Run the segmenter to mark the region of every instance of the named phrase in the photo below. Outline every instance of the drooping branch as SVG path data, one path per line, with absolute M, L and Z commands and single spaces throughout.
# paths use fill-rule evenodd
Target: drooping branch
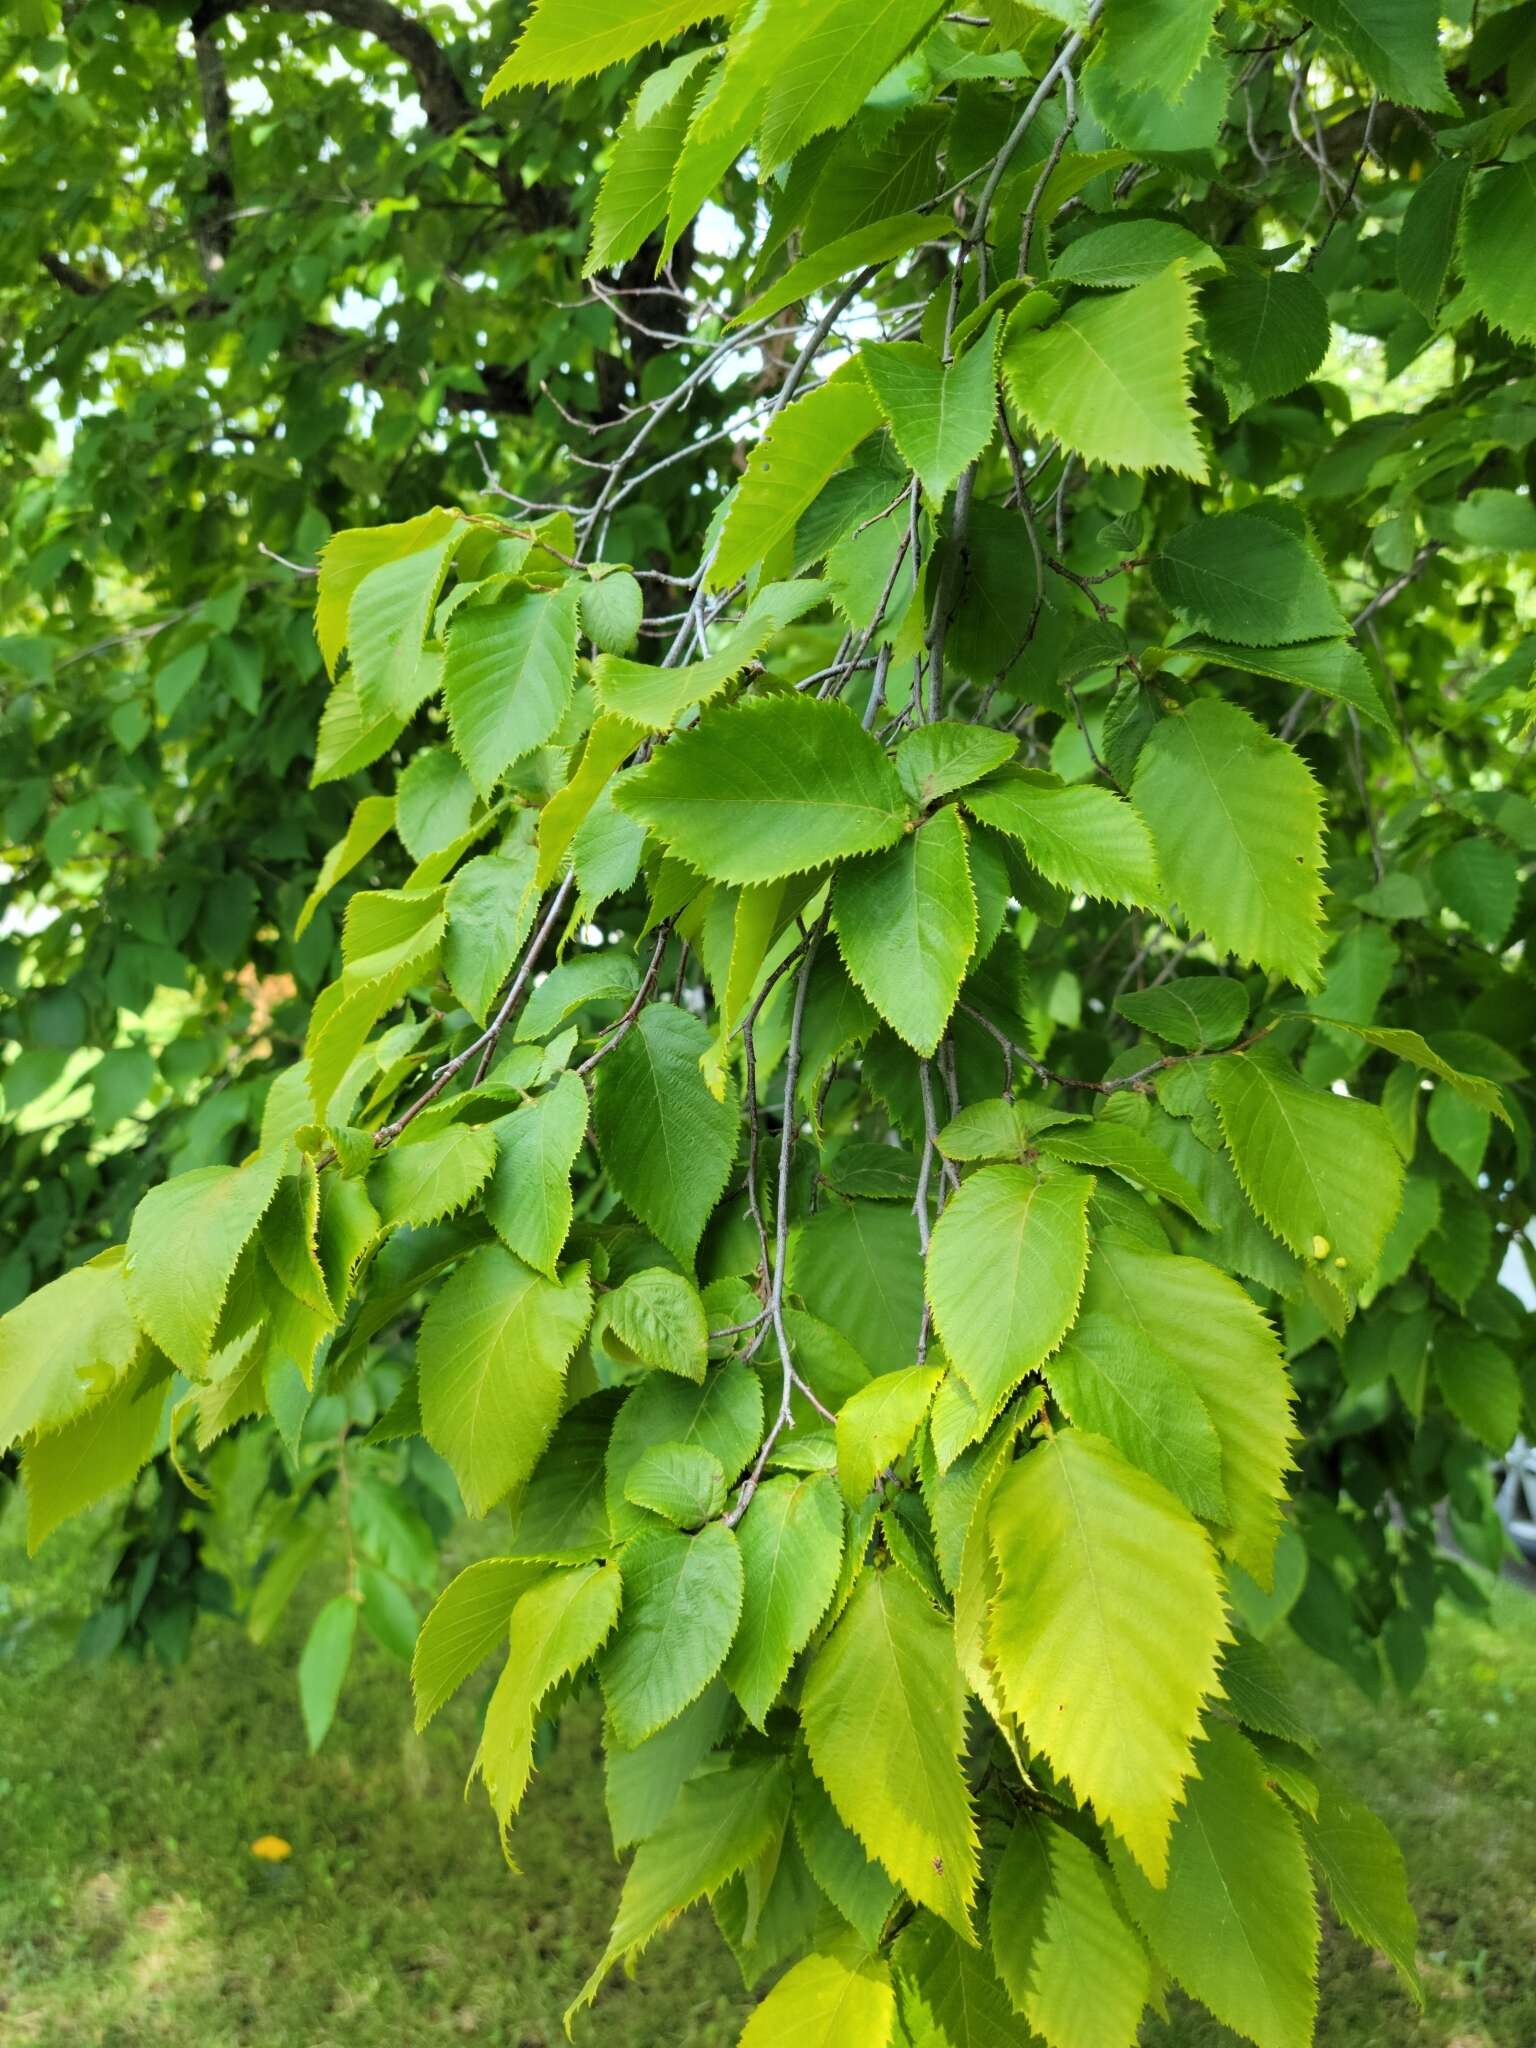
M 424 25 L 387 0 L 204 0 L 192 19 L 193 38 L 202 39 L 209 29 L 232 13 L 261 8 L 274 13 L 322 15 L 341 26 L 357 29 L 392 49 L 409 66 L 429 124 L 437 133 L 448 134 L 478 118 L 481 112 L 458 79 L 444 52 Z M 131 0 L 131 4 L 146 5 L 149 0 Z

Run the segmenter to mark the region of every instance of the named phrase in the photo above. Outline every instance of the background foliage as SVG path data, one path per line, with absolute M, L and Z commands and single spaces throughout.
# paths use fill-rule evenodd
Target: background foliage
M 358 1623 L 405 1656 L 455 1512 L 516 1500 L 507 1561 L 459 1582 L 417 1662 L 422 1712 L 464 1671 L 444 1632 L 518 1624 L 480 1759 L 505 1828 L 543 1723 L 623 1611 L 602 1671 L 614 1757 L 659 1734 L 618 1835 L 643 1842 L 609 1959 L 704 1892 L 752 1980 L 813 1943 L 775 2024 L 851 1997 L 868 2034 L 957 2039 L 956 1998 L 1061 2042 L 1125 2039 L 1165 1970 L 1266 2047 L 1310 2032 L 1315 1924 L 1302 1832 L 1344 1918 L 1413 1973 L 1390 1845 L 1314 1764 L 1261 1646 L 1286 1625 L 1372 1692 L 1418 1678 L 1437 1600 L 1476 1591 L 1436 1544 L 1436 1505 L 1475 1557 L 1501 1552 L 1486 1466 L 1530 1410 L 1528 1315 L 1496 1274 L 1529 1219 L 1529 588 L 1535 11 L 1515 5 L 1438 32 L 1430 9 L 999 8 L 977 19 L 894 5 L 854 28 L 838 7 L 740 14 L 717 71 L 705 9 L 544 8 L 480 108 L 518 25 L 508 10 L 95 5 L 22 10 L 5 82 L 6 600 L 6 1304 L 71 1271 L 5 1325 L 5 1436 L 26 1437 L 33 1536 L 154 1458 L 91 1641 L 180 1652 L 198 1607 L 233 1607 L 261 1638 L 300 1583 L 325 1595 L 299 1667 L 312 1741 L 330 1722 Z M 1208 1882 L 1168 1823 L 1179 1795 L 1230 1836 L 1251 1923 L 1190 1946 L 1187 1910 Z M 874 1742 L 933 1802 L 917 1824 L 859 1790 Z M 1005 1931 L 971 1963 L 972 1799 Z M 1070 2006 L 1086 1941 L 1110 1956 L 1125 2015 Z M 922 1711 L 849 1731 L 849 1708 L 903 1673 Z M 1194 1780 L 1187 1746 L 1216 1675 L 1226 1599 L 1240 1627 Z M 750 1731 L 669 1806 L 684 1772 L 728 1731 L 720 1667 Z M 795 1546 L 799 1607 L 762 1592 L 768 1534 Z M 607 1451 L 606 1509 L 554 1496 Z M 659 1660 L 644 1617 L 671 1599 L 691 1615 Z M 1232 1412 L 1201 1332 L 1245 1375 Z

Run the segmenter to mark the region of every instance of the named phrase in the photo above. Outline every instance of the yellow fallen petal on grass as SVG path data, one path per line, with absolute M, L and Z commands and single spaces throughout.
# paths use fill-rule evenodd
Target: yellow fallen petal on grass
M 271 1834 L 258 1837 L 250 1845 L 250 1853 L 259 1860 L 276 1863 L 287 1860 L 292 1853 L 292 1846 L 287 1840 Z

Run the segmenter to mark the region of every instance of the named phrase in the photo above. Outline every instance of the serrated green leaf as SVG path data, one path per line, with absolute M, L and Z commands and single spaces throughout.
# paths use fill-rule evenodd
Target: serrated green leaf
M 547 1280 L 498 1245 L 483 1245 L 470 1255 L 435 1296 L 423 1319 L 417 1345 L 423 1427 L 428 1441 L 451 1465 L 470 1514 L 482 1515 L 531 1473 L 552 1434 L 563 1398 L 565 1370 L 590 1316 L 591 1293 L 585 1265 L 575 1267 L 561 1285 Z
M 976 1834 L 960 1756 L 964 1733 L 964 1695 L 950 1628 L 903 1571 L 867 1569 L 861 1574 L 839 1622 L 812 1662 L 802 1690 L 801 1718 L 813 1767 L 845 1822 L 906 1890 L 970 1941 L 970 1905 L 977 1880 Z
M 1233 704 L 1201 698 L 1179 715 L 1156 724 L 1139 757 L 1130 799 L 1151 831 L 1165 888 L 1192 929 L 1203 930 L 1216 948 L 1286 975 L 1303 988 L 1316 985 L 1321 963 L 1322 817 L 1318 788 L 1303 760 Z
M 1414 189 L 1400 224 L 1397 246 L 1397 275 L 1400 288 L 1426 321 L 1434 323 L 1454 252 L 1463 196 L 1471 166 L 1465 159 L 1448 158 L 1435 165 Z
M 606 1454 L 606 1492 L 615 1532 L 624 1536 L 645 1525 L 644 1518 L 624 1505 L 624 1483 L 635 1462 L 651 1446 L 663 1443 L 697 1443 L 718 1459 L 729 1484 L 740 1474 L 762 1439 L 763 1385 L 744 1364 L 734 1363 L 709 1371 L 702 1386 L 668 1374 L 650 1374 L 629 1392 L 612 1431 Z
M 1167 649 L 1170 654 L 1223 665 L 1242 672 L 1275 678 L 1345 703 L 1387 731 L 1392 725 L 1365 660 L 1353 643 L 1341 638 L 1306 641 L 1276 648 L 1254 649 L 1190 634 Z
M 846 1499 L 855 1504 L 873 1489 L 878 1474 L 906 1451 L 921 1424 L 942 1376 L 940 1368 L 912 1367 L 880 1375 L 845 1401 L 838 1412 L 836 1427 L 838 1475 Z
M 635 1462 L 625 1480 L 625 1500 L 683 1529 L 694 1530 L 721 1512 L 727 1489 L 719 1461 L 698 1445 L 666 1444 L 649 1447 Z
M 129 1375 L 143 1343 L 125 1279 L 122 1253 L 115 1249 L 77 1267 L 28 1296 L 0 1319 L 0 1448 L 8 1449 L 26 1435 L 63 1428 L 105 1397 Z M 176 1303 L 167 1299 L 166 1317 L 179 1324 Z M 229 1263 L 232 1271 L 239 1249 L 238 1245 Z
M 606 1951 L 566 2015 L 568 2029 L 574 2013 L 590 2001 L 613 1962 L 638 1952 L 665 1923 L 700 1897 L 715 1892 L 740 1870 L 756 1861 L 782 1832 L 788 1817 L 789 1773 L 781 1758 L 753 1758 L 734 1762 L 725 1770 L 706 1773 L 684 1786 L 671 1813 L 639 1847 L 626 1879 Z
M 1510 851 L 1484 838 L 1467 837 L 1438 853 L 1432 866 L 1433 879 L 1452 910 L 1487 945 L 1497 950 L 1504 945 L 1520 899 L 1520 866 Z
M 403 523 L 343 530 L 331 536 L 319 553 L 315 631 L 328 674 L 334 677 L 341 653 L 347 644 L 350 605 L 357 588 L 374 569 L 438 545 L 450 537 L 457 522 L 455 514 L 439 507 Z
M 682 1787 L 721 1738 L 730 1710 L 729 1695 L 718 1679 L 679 1717 L 632 1750 L 626 1750 L 605 1730 L 605 1798 L 615 1850 L 621 1851 L 652 1835 L 672 1811 Z
M 1274 1330 L 1239 1283 L 1202 1260 L 1157 1253 L 1119 1238 L 1102 1240 L 1094 1251 L 1084 1292 L 1083 1313 L 1116 1319 L 1149 1348 L 1172 1357 L 1191 1380 L 1221 1444 L 1221 1482 L 1230 1519 L 1216 1532 L 1221 1548 L 1267 1590 L 1273 1583 L 1273 1561 L 1293 1437 L 1290 1387 Z
M 989 1642 L 1004 1698 L 1027 1737 L 1120 1834 L 1154 1882 L 1164 1878 L 1174 1810 L 1192 1767 L 1192 1747 L 1203 1703 L 1215 1687 L 1217 1652 L 1227 1633 L 1217 1561 L 1200 1526 L 1166 1488 L 1132 1466 L 1102 1437 L 1071 1429 L 1032 1451 L 1006 1474 L 993 1501 L 989 1528 L 1000 1579 Z M 1155 1577 L 1145 1570 L 1148 1556 L 1159 1560 Z
M 446 928 L 443 889 L 428 890 L 359 892 L 350 899 L 343 939 L 343 974 L 319 996 L 313 1007 L 305 1047 L 311 1097 L 318 1120 L 328 1123 L 335 1094 L 375 1023 L 433 969 Z
M 774 1985 L 767 1998 L 752 2012 L 741 2035 L 737 2048 L 889 2048 L 896 2023 L 896 2001 L 888 1965 L 878 1957 L 817 1953 L 803 1958 Z
M 1244 1726 L 1276 1737 L 1311 1755 L 1317 1745 L 1296 1713 L 1282 1667 L 1276 1656 L 1254 1637 L 1242 1636 L 1224 1648 L 1221 1666 L 1221 1687 L 1230 1711 Z
M 1129 1124 L 1102 1117 L 1091 1123 L 1075 1123 L 1038 1132 L 1034 1142 L 1045 1155 L 1073 1164 L 1107 1169 L 1182 1208 L 1198 1225 L 1210 1227 L 1210 1218 L 1198 1189 L 1179 1171 L 1163 1148 L 1146 1132 Z
M 925 808 L 994 772 L 1015 755 L 1017 745 L 1011 735 L 979 726 L 940 721 L 918 727 L 899 740 L 893 757 L 899 780 L 914 804 Z
M 394 744 L 405 728 L 408 718 L 386 711 L 375 715 L 363 709 L 350 671 L 333 686 L 321 718 L 310 781 L 315 786 L 347 776 L 370 764 Z
M 1088 1256 L 1086 1213 L 1093 1177 L 1068 1170 L 1044 1175 L 1022 1165 L 986 1166 L 966 1180 L 935 1226 L 928 1256 L 926 1284 L 935 1322 L 950 1360 L 985 1415 L 994 1412 L 1010 1389 L 1054 1351 L 1075 1318 Z
M 394 826 L 395 799 L 374 794 L 360 800 L 354 811 L 346 832 L 326 853 L 313 886 L 295 922 L 293 934 L 295 941 L 301 937 L 330 889 L 361 862 L 384 835 Z
M 1026 325 L 1016 310 L 1006 331 L 1002 360 L 1004 381 L 1013 407 L 1042 436 L 1052 436 L 1089 463 L 1141 472 L 1165 468 L 1200 481 L 1206 474 L 1206 460 L 1194 427 L 1187 356 L 1191 345 L 1194 304 L 1192 286 L 1176 265 L 1128 291 L 1081 300 L 1049 327 Z
M 511 1819 L 520 1804 L 533 1768 L 533 1745 L 538 1707 L 551 1688 L 591 1659 L 611 1634 L 621 1601 L 620 1569 L 612 1562 L 541 1572 L 518 1596 L 508 1623 L 509 1655 L 487 1707 L 474 1769 L 483 1779 L 506 1846 Z
M 1269 399 L 1289 393 L 1313 376 L 1327 353 L 1330 331 L 1327 303 L 1317 286 L 1301 272 L 1251 269 L 1236 271 L 1207 286 L 1202 296 L 1206 343 L 1232 419 Z
M 693 706 L 709 701 L 757 659 L 773 637 L 825 598 L 827 585 L 813 578 L 800 578 L 769 585 L 756 593 L 738 624 L 731 629 L 717 650 L 699 661 L 672 668 L 658 668 L 605 653 L 594 666 L 594 681 L 600 701 L 611 712 L 657 732 L 667 730 Z
M 631 259 L 666 215 L 673 172 L 693 112 L 696 90 L 690 89 L 699 66 L 710 54 L 706 48 L 686 53 L 647 78 L 632 97 L 616 139 L 594 210 L 584 275 Z
M 621 1742 L 631 1748 L 673 1719 L 698 1696 L 723 1665 L 737 1629 L 743 1598 L 743 1567 L 735 1533 L 716 1520 L 693 1535 L 652 1527 L 633 1537 L 620 1554 L 624 1591 L 623 1625 L 601 1664 L 601 1680 L 608 1711 Z
M 604 1464 L 614 1420 L 615 1397 L 604 1392 L 579 1403 L 563 1416 L 539 1465 L 520 1496 L 509 1545 L 519 1556 L 550 1562 L 584 1562 L 611 1552 L 612 1537 L 606 1503 L 606 1477 Z
M 1166 1887 L 1157 1889 L 1115 1841 L 1110 1854 L 1121 1890 L 1154 1955 L 1187 1991 L 1260 2048 L 1310 2048 L 1316 2007 L 1315 1973 L 1319 1928 L 1311 1878 L 1296 1821 L 1265 1781 L 1264 1768 L 1252 1747 L 1236 1729 L 1214 1722 L 1198 1752 L 1198 1775 L 1191 1778 L 1170 1847 Z
M 369 1191 L 384 1225 L 422 1227 L 462 1209 L 480 1191 L 496 1160 L 496 1142 L 489 1128 L 458 1123 L 420 1138 L 409 1132 L 390 1146 L 369 1178 Z
M 898 1896 L 898 1888 L 879 1863 L 870 1859 L 855 1834 L 845 1825 L 802 1751 L 796 1763 L 793 1814 L 796 1836 L 813 1877 L 847 1921 L 870 1947 L 877 1947 L 883 1927 Z
M 508 769 L 551 739 L 569 703 L 576 664 L 579 586 L 574 580 L 551 592 L 527 591 L 507 601 L 459 609 L 449 629 L 444 660 L 444 696 L 454 745 L 475 787 L 488 798 Z
M 784 408 L 773 420 L 748 457 L 747 470 L 729 502 L 719 546 L 706 580 L 710 589 L 727 589 L 750 568 L 767 558 L 776 543 L 788 535 L 830 477 L 859 443 L 883 423 L 881 413 L 866 383 L 856 374 L 839 374 Z
M 1450 1411 L 1495 1455 L 1503 1455 L 1519 1431 L 1522 1405 L 1522 1381 L 1511 1357 L 1491 1339 L 1454 1323 L 1435 1332 L 1432 1357 L 1435 1381 Z
M 1431 1073 L 1469 1103 L 1509 1124 L 1510 1119 L 1497 1083 L 1462 1072 L 1447 1061 L 1417 1032 L 1406 1028 L 1357 1024 L 1309 1012 L 1315 1022 L 1348 1032 L 1401 1061 Z
M 984 1949 L 962 1939 L 953 1928 L 926 1911 L 920 1914 L 901 1932 L 891 1951 L 898 1978 L 902 2013 L 911 2037 L 932 2043 L 934 2048 L 1017 2048 L 1022 2036 L 1009 2006 L 1008 1997 Z
M 536 0 L 516 46 L 490 79 L 484 95 L 487 102 L 518 86 L 565 84 L 622 61 L 722 12 L 717 0 L 702 4 L 697 0 L 611 0 Z
M 1227 1055 L 1212 1063 L 1208 1084 L 1237 1175 L 1259 1215 L 1295 1254 L 1320 1270 L 1351 1299 L 1374 1273 L 1401 1197 L 1403 1166 L 1382 1114 L 1373 1104 L 1307 1087 L 1286 1064 L 1262 1052 Z
M 709 1330 L 708 1320 L 697 1290 L 682 1276 L 662 1268 L 652 1268 L 630 1275 L 603 1303 L 603 1333 L 605 1344 L 611 1335 L 642 1363 L 702 1384 L 705 1376 Z
M 997 320 L 959 360 L 946 364 L 936 350 L 915 342 L 871 343 L 861 349 L 858 360 L 898 448 L 934 504 L 941 503 L 962 472 L 986 450 L 996 426 L 996 361 L 1001 321 Z
M 1268 647 L 1342 635 L 1348 629 L 1333 592 L 1298 523 L 1258 507 L 1200 518 L 1170 537 L 1152 563 L 1152 578 L 1162 598 L 1191 624 L 1225 642 L 1254 647 Z
M 776 283 L 745 306 L 731 324 L 764 319 L 834 283 L 839 285 L 870 264 L 883 264 L 943 234 L 947 224 L 939 215 L 909 212 L 893 214 L 865 223 L 820 245 L 792 265 Z
M 724 1188 L 736 1149 L 738 1114 L 733 1095 L 718 1101 L 707 1087 L 698 1064 L 710 1047 L 709 1033 L 701 1022 L 671 1005 L 651 1004 L 642 1010 L 634 1026 L 598 1068 L 593 1105 L 593 1129 L 605 1166 L 620 1197 L 683 1262 L 691 1262 L 705 1224 Z
M 1357 1937 L 1386 1956 L 1421 2009 L 1425 1999 L 1416 1966 L 1416 1919 L 1408 1893 L 1402 1853 L 1389 1830 L 1369 1808 L 1351 1796 L 1326 1770 L 1314 1769 L 1319 1801 L 1316 1815 L 1298 1815 L 1302 1834 L 1315 1865 L 1324 1877 L 1335 1912 Z
M 876 1374 L 913 1362 L 922 1308 L 922 1279 L 915 1217 L 884 1202 L 853 1202 L 828 1204 L 793 1231 L 789 1251 L 789 1286 L 811 1312 L 834 1328 Z
M 130 1485 L 154 1452 L 168 1391 L 168 1365 L 152 1355 L 142 1367 L 131 1372 L 83 1414 L 36 1437 L 27 1448 L 23 1464 L 27 1502 L 27 1550 L 33 1556 L 56 1526 L 122 1487 Z
M 829 0 L 814 10 L 770 0 L 755 36 L 769 62 L 758 146 L 765 172 L 773 170 L 825 129 L 839 127 L 856 113 L 868 95 L 938 12 L 933 0 Z
M 419 1732 L 495 1649 L 505 1647 L 508 1622 L 519 1597 L 543 1571 L 542 1566 L 513 1558 L 491 1558 L 478 1561 L 459 1573 L 443 1591 L 420 1626 L 412 1662 L 412 1682 L 416 1705 L 416 1727 Z
M 1360 65 L 1379 95 L 1403 106 L 1454 113 L 1458 105 L 1447 88 L 1440 48 L 1439 12 L 1434 0 L 1319 0 L 1311 15 L 1317 26 Z
M 724 1679 L 749 1719 L 760 1728 L 783 1686 L 791 1666 L 824 1615 L 836 1584 L 843 1551 L 843 1515 L 831 1475 L 782 1473 L 759 1485 L 737 1529 L 744 1574 L 742 1620 L 723 1671 Z
M 240 1256 L 273 1199 L 286 1162 L 285 1147 L 258 1154 L 242 1167 L 213 1166 L 178 1175 L 151 1190 L 140 1202 L 129 1230 L 123 1273 L 129 1303 L 138 1322 L 173 1362 L 192 1377 L 202 1378 L 225 1296 Z M 119 1326 L 103 1319 L 116 1284 L 103 1279 L 83 1306 L 104 1339 Z
M 1218 1049 L 1232 1042 L 1248 1019 L 1248 995 L 1240 983 L 1219 975 L 1177 977 L 1164 987 L 1123 993 L 1115 997 L 1115 1007 L 1135 1025 L 1177 1046 L 1191 1050 Z
M 1093 62 L 1094 69 L 1135 89 L 1175 98 L 1196 72 L 1209 42 L 1216 9 L 1215 0 L 1105 0 Z
M 1230 68 L 1221 50 L 1209 49 L 1184 87 L 1172 95 L 1120 69 L 1090 62 L 1083 70 L 1082 85 L 1087 108 L 1109 137 L 1135 157 L 1169 156 L 1182 161 L 1214 150 L 1220 138 L 1231 88 Z M 1074 154 L 1070 151 L 1053 175 L 1053 182 L 1074 171 Z M 1049 183 L 1040 211 L 1048 219 L 1052 196 Z M 1113 151 L 1097 153 L 1105 168 L 1112 168 Z M 1086 180 L 1087 164 L 1076 175 Z M 1129 8 L 1136 0 L 1124 0 Z
M 1041 874 L 1058 887 L 1126 904 L 1157 904 L 1162 894 L 1153 842 L 1143 822 L 1131 805 L 1109 791 L 1090 785 L 1063 785 L 1036 771 L 1013 771 L 965 792 L 962 801 L 972 814 L 1018 841 Z
M 1107 1315 L 1085 1313 L 1044 1369 L 1053 1394 L 1069 1421 L 1110 1441 L 1127 1461 L 1156 1479 L 1195 1514 L 1220 1526 L 1228 1520 L 1228 1508 L 1221 1480 L 1221 1448 L 1214 1427 L 1192 1380 L 1175 1358 L 1151 1345 L 1139 1332 Z
M 907 815 L 904 794 L 887 758 L 847 706 L 797 696 L 754 699 L 706 715 L 698 726 L 675 737 L 644 766 L 623 777 L 614 794 L 618 807 L 648 825 L 678 858 L 717 881 L 746 884 L 766 882 L 829 862 L 893 845 L 901 837 Z
M 554 1267 L 568 1235 L 573 1214 L 571 1174 L 586 1133 L 588 1109 L 585 1089 L 573 1073 L 565 1073 L 550 1087 L 492 1127 L 497 1159 L 483 1198 L 486 1216 L 507 1248 L 537 1270 L 553 1277 Z
M 1022 2012 L 1032 1993 L 1032 1962 L 1043 1931 L 1053 1885 L 1049 1848 L 1051 1826 L 1040 1812 L 1024 1808 L 1013 1821 L 1002 1855 L 993 1873 L 988 1906 L 988 1939 L 997 1969 L 1016 2011 Z
M 333 1720 L 350 1661 L 356 1630 L 358 1605 L 349 1595 L 337 1595 L 322 1607 L 310 1627 L 298 1665 L 299 1697 L 310 1752 L 318 1751 Z
M 427 544 L 385 560 L 369 570 L 353 590 L 348 608 L 347 640 L 353 684 L 360 709 L 374 719 L 386 715 L 407 719 L 421 701 L 422 654 L 440 592 L 455 553 L 469 529 L 455 518 L 445 526 L 435 521 Z
M 1181 262 L 1190 278 L 1222 269 L 1222 259 L 1207 243 L 1178 224 L 1150 218 L 1115 222 L 1091 230 L 1069 243 L 1051 263 L 1051 283 L 1111 287 L 1131 287 L 1159 274 L 1176 261 Z
M 1152 1991 L 1152 1972 L 1145 1950 L 1119 1904 L 1107 1867 L 1078 1838 L 1059 1827 L 1047 1827 L 1045 1835 L 1050 1884 L 1039 1934 L 1031 1949 L 1029 1986 L 1022 2006 L 1032 2028 L 1052 2048 L 1134 2048 L 1144 2007 Z
M 832 896 L 833 921 L 839 947 L 851 978 L 901 1037 L 926 1057 L 931 1057 L 949 1022 L 976 940 L 976 909 L 963 824 L 953 807 L 938 811 L 891 849 L 847 862 L 838 869 Z
M 460 868 L 449 885 L 445 902 L 447 924 L 442 951 L 443 969 L 454 992 L 477 1022 L 483 1024 L 515 965 L 520 950 L 529 933 L 537 905 L 534 883 L 536 856 L 530 844 L 471 859 Z
M 425 747 L 416 752 L 397 780 L 396 833 L 414 861 L 419 863 L 457 841 L 468 829 L 475 807 L 475 791 L 451 751 L 445 747 Z

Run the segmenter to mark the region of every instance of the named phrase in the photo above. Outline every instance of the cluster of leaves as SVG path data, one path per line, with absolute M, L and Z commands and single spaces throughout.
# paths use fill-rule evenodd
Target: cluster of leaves
M 137 1200 L 121 1244 L 92 1252 L 0 1321 L 0 1444 L 20 1443 L 34 1535 L 133 1477 L 163 1443 L 178 1469 L 169 1514 L 264 1632 L 302 1580 L 344 1572 L 311 1631 L 299 1679 L 312 1741 L 329 1725 L 358 1622 L 413 1658 L 421 1720 L 496 1656 L 476 1766 L 507 1844 L 547 1727 L 583 1688 L 601 1692 L 615 1843 L 636 1849 L 610 1943 L 583 1995 L 702 1897 L 753 1983 L 787 1964 L 743 2040 L 1124 2048 L 1173 1981 L 1262 2048 L 1311 2038 L 1320 1876 L 1341 1919 L 1414 1982 L 1413 1923 L 1391 1839 L 1328 1772 L 1287 1697 L 1282 1650 L 1296 1634 L 1374 1687 L 1413 1683 L 1437 1600 L 1476 1593 L 1435 1539 L 1442 1500 L 1464 1547 L 1498 1560 L 1489 1462 L 1536 1412 L 1526 1310 L 1497 1272 L 1532 1215 L 1527 965 L 1536 810 L 1521 790 L 1536 643 L 1519 639 L 1532 516 L 1536 9 L 1512 6 L 1445 44 L 1419 1 L 1218 11 L 1206 0 L 994 6 L 975 20 L 911 1 L 714 7 L 542 0 L 489 88 L 528 106 L 678 36 L 684 52 L 631 81 L 588 212 L 587 267 L 665 261 L 749 167 L 719 284 L 656 287 L 687 348 L 565 459 L 578 508 L 444 506 L 335 532 L 321 551 L 314 630 L 326 678 L 313 781 L 352 799 L 270 943 L 314 955 L 288 1058 L 249 1048 L 253 1145 L 173 1175 Z M 414 1628 L 438 1533 L 459 1501 L 505 1531 Z M 1357 408 L 1328 356 L 1334 327 L 1368 338 L 1412 409 Z M 16 976 L 29 1018 L 54 1002 L 41 951 Z M 683 508 L 673 532 L 641 517 L 655 476 Z M 729 489 L 711 465 L 722 435 L 746 444 Z

